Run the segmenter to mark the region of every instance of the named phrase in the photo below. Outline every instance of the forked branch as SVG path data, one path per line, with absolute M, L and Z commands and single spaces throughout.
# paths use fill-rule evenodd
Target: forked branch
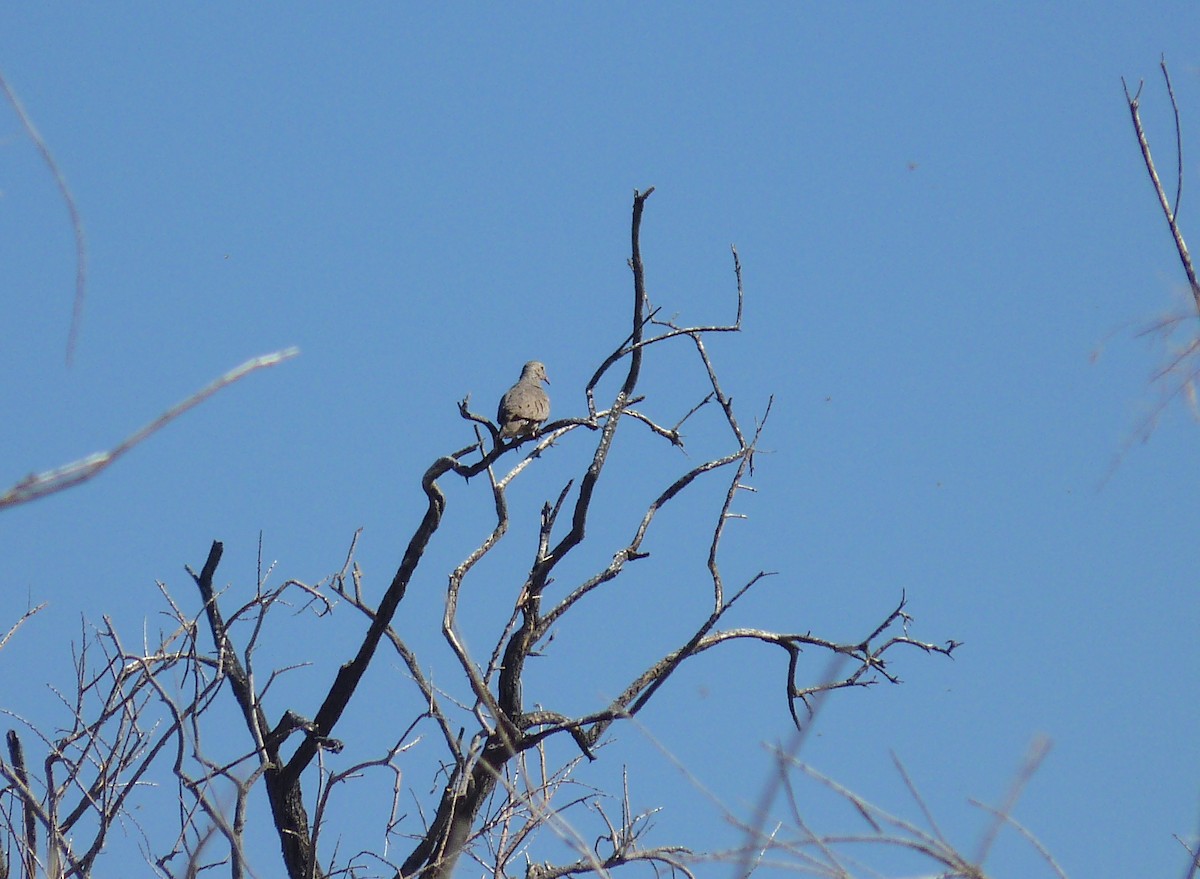
M 1159 63 L 1174 116 L 1177 165 L 1175 198 L 1173 204 L 1168 198 L 1157 171 L 1148 140 L 1140 116 L 1141 82 L 1136 93 L 1131 95 L 1127 84 L 1122 80 L 1130 116 L 1148 174 L 1173 238 L 1178 255 L 1188 280 L 1196 307 L 1200 312 L 1200 287 L 1192 261 L 1178 221 L 1178 212 L 1182 194 L 1183 174 L 1182 140 L 1179 111 L 1165 58 L 1161 58 Z

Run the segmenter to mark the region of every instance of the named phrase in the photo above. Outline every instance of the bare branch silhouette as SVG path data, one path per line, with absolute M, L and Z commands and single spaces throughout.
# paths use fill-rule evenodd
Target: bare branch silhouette
M 740 418 L 708 343 L 740 331 L 744 297 L 738 251 L 732 250 L 737 304 L 734 324 L 664 321 L 649 301 L 639 234 L 650 189 L 633 195 L 629 264 L 633 282 L 628 335 L 596 368 L 572 414 L 510 439 L 463 397 L 457 408 L 471 439 L 430 463 L 420 480 L 424 509 L 385 588 L 373 594 L 356 561 L 357 532 L 337 572 L 314 584 L 290 578 L 273 587 L 259 547 L 259 577 L 249 591 L 217 585 L 224 545 L 213 540 L 200 570 L 187 569 L 200 603 L 193 613 L 160 583 L 169 625 L 154 648 L 129 649 L 108 622 L 82 640 L 71 697 L 61 700 L 73 721 L 66 737 L 38 736 L 48 765 L 40 789 L 21 779 L 12 759 L 0 763 L 12 806 L 0 818 L 16 852 L 38 854 L 21 816 L 31 815 L 62 875 L 88 876 L 116 821 L 133 822 L 130 800 L 160 763 L 174 785 L 177 815 L 170 840 L 144 830 L 144 857 L 162 875 L 199 875 L 219 867 L 238 879 L 256 874 L 247 860 L 249 842 L 273 833 L 289 879 L 379 875 L 408 879 L 450 879 L 464 857 L 500 878 L 524 861 L 525 879 L 549 879 L 639 865 L 690 879 L 696 855 L 682 846 L 652 841 L 654 808 L 635 808 L 626 779 L 615 810 L 603 793 L 580 782 L 577 768 L 603 757 L 615 724 L 633 723 L 686 661 L 733 643 L 764 644 L 778 663 L 780 710 L 804 735 L 822 697 L 900 679 L 890 663 L 903 651 L 951 656 L 958 642 L 928 643 L 910 636 L 905 596 L 854 642 L 838 642 L 804 630 L 724 625 L 732 609 L 775 572 L 726 570 L 721 551 L 751 483 L 773 399 L 762 400 L 753 419 Z M 617 695 L 569 712 L 525 673 L 534 661 L 556 663 L 555 631 L 633 567 L 650 567 L 664 508 L 684 509 L 698 485 L 721 479 L 711 510 L 687 510 L 698 521 L 690 544 L 702 561 L 690 592 L 697 598 L 695 619 L 617 687 Z M 439 663 L 414 649 L 399 611 L 448 509 L 445 479 L 461 478 L 466 500 L 486 516 L 479 535 L 467 538 L 441 581 Z M 479 614 L 474 580 L 482 580 L 513 525 L 507 492 L 516 481 L 536 478 L 539 460 L 562 455 L 577 467 L 570 479 L 548 490 L 533 532 L 529 566 L 507 577 L 512 590 L 489 619 Z M 379 646 L 419 697 L 415 710 L 378 745 L 365 744 L 348 711 L 375 710 L 365 675 L 388 673 Z M 663 417 L 661 400 L 638 389 L 645 358 L 682 342 L 703 384 L 697 399 L 667 401 L 673 414 Z M 310 625 L 350 624 L 305 659 L 303 688 L 275 687 L 294 667 L 263 660 L 266 647 L 292 636 L 279 609 L 296 605 Z M 379 846 L 347 841 L 368 816 L 344 806 L 362 786 L 385 785 L 390 804 L 378 814 Z M 626 440 L 664 449 L 671 461 L 628 481 L 611 450 Z M 626 523 L 616 522 L 600 501 L 600 483 L 622 487 L 643 496 Z M 99 469 L 75 465 L 18 486 L 31 497 L 81 480 Z M 232 379 L 233 372 L 104 455 L 100 467 Z M 685 423 L 722 443 L 701 461 L 676 456 Z M 601 560 L 577 571 L 566 564 L 586 542 L 593 550 L 603 541 Z M 418 756 L 428 761 L 433 787 L 422 796 L 411 781 Z M 600 379 L 610 370 L 621 370 L 621 383 L 603 405 L 596 402 Z M 570 855 L 555 864 L 539 857 L 547 837 L 567 846 Z M 253 798 L 265 794 L 270 824 L 254 825 Z M 237 376 L 292 355 L 290 351 L 246 365 Z M 486 622 L 483 646 L 463 634 Z M 417 804 L 413 815 L 401 811 L 406 788 Z M 755 835 L 753 841 L 763 853 L 774 845 Z M 810 658 L 827 655 L 832 673 Z

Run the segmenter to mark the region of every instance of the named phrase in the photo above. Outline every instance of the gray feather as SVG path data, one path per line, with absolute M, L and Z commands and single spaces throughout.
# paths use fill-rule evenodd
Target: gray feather
M 498 407 L 497 420 L 501 428 L 500 437 L 504 438 L 531 435 L 549 418 L 550 406 L 548 395 L 541 385 L 549 382 L 544 365 L 538 361 L 530 361 L 524 365 L 519 380 L 503 396 Z

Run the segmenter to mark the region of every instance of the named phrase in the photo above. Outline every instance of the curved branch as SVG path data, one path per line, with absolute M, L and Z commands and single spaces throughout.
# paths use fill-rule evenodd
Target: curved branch
M 355 657 L 340 667 L 334 681 L 314 718 L 314 725 L 320 736 L 328 737 L 345 710 L 374 655 L 376 649 L 406 593 L 408 585 L 433 535 L 439 527 L 446 504 L 445 495 L 435 481 L 450 470 L 464 475 L 476 470 L 461 464 L 459 459 L 477 448 L 472 445 L 435 461 L 427 470 L 422 479 L 422 487 L 428 500 L 426 513 L 409 542 L 400 565 L 380 603 Z M 290 785 L 294 785 L 317 753 L 318 744 L 310 736 L 302 742 L 284 769 L 284 776 Z
M 0 72 L 0 91 L 4 92 L 25 130 L 53 177 L 68 211 L 75 241 L 76 263 L 75 290 L 66 351 L 66 364 L 71 366 L 81 324 L 87 284 L 87 251 L 82 219 L 73 195 L 62 172 L 47 145 L 34 125 L 30 116 L 4 76 Z

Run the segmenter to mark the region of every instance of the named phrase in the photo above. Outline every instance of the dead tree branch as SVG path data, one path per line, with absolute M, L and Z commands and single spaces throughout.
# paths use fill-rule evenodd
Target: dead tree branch
M 27 476 L 0 496 L 0 509 L 32 501 L 77 485 L 94 477 L 131 449 L 190 409 L 198 405 L 225 387 L 258 370 L 276 365 L 297 355 L 300 349 L 293 347 L 249 360 L 221 376 L 204 388 L 172 407 L 110 450 L 96 453 L 58 468 Z
M 1174 204 L 1169 201 L 1155 165 L 1148 140 L 1140 116 L 1140 99 L 1142 83 L 1135 94 L 1131 95 L 1127 84 L 1121 79 L 1132 122 L 1146 169 L 1173 238 L 1178 255 L 1189 282 L 1196 308 L 1200 311 L 1200 287 L 1187 246 L 1178 222 L 1178 211 L 1182 195 L 1183 173 L 1182 141 L 1179 111 L 1165 58 L 1161 58 L 1159 63 L 1174 115 L 1177 159 L 1176 188 Z

